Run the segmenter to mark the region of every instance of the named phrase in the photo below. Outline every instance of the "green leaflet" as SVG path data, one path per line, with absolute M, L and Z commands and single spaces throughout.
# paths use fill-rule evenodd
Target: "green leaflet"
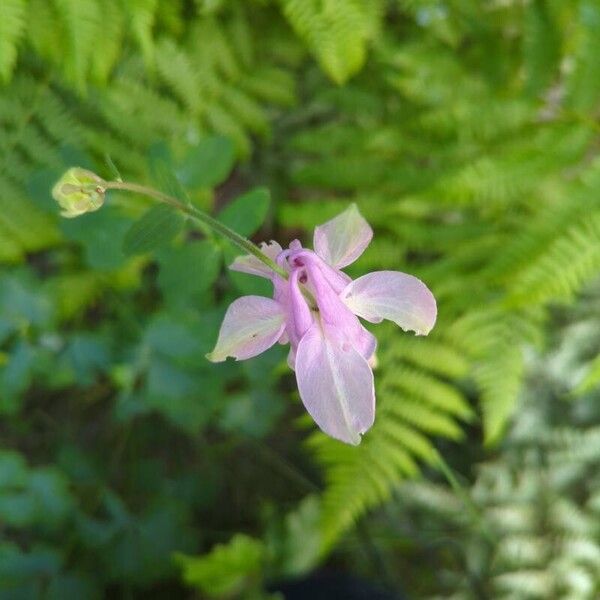
M 200 557 L 189 557 L 180 555 L 175 558 L 182 568 L 184 580 L 189 584 L 197 587 L 212 597 L 225 597 L 246 588 L 246 580 L 250 580 L 260 575 L 265 550 L 262 542 L 245 535 L 237 534 L 226 544 L 218 545 L 207 555 Z
M 191 188 L 200 187 L 214 187 L 225 180 L 233 167 L 235 157 L 233 144 L 229 138 L 215 136 L 203 139 L 198 145 L 189 152 L 178 171 L 178 175 L 185 184 Z
M 218 215 L 218 219 L 235 231 L 246 237 L 250 236 L 258 230 L 264 222 L 268 212 L 270 204 L 270 194 L 268 188 L 258 187 L 240 196 L 227 205 Z

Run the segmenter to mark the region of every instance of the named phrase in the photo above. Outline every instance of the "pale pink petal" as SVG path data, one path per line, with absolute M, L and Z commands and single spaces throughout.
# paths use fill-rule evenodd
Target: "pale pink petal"
M 337 269 L 330 266 L 321 259 L 319 259 L 320 263 L 319 267 L 323 274 L 334 291 L 339 294 L 352 280 L 347 274 Z M 318 256 L 314 255 L 317 259 Z
M 274 272 L 266 265 L 253 255 L 242 255 L 237 257 L 229 267 L 232 270 L 246 273 L 266 278 L 272 278 Z M 282 250 L 281 246 L 274 240 L 269 243 L 261 242 L 261 251 L 274 261 Z
M 336 331 L 340 338 L 349 343 L 367 360 L 371 357 L 376 348 L 377 342 L 375 337 L 364 328 L 356 316 L 342 301 L 332 286 L 330 281 L 322 269 L 323 261 L 313 254 L 304 257 L 305 268 L 308 275 L 307 284 L 312 292 L 317 303 L 321 322 L 325 324 L 330 331 Z
M 370 273 L 355 280 L 347 286 L 341 294 L 341 298 L 351 311 L 360 317 L 373 322 L 378 322 L 385 318 L 394 322 L 404 330 L 414 331 L 418 335 L 426 335 L 434 326 L 437 314 L 436 302 L 434 296 L 424 283 L 415 277 L 404 273 L 393 271 L 380 271 Z
M 275 274 L 272 279 L 273 285 L 273 299 L 283 306 L 286 309 L 289 305 L 289 281 L 283 278 L 279 275 Z
M 349 208 L 339 215 L 315 229 L 314 236 L 314 249 L 317 254 L 330 265 L 339 269 L 351 264 L 360 256 L 369 244 L 373 234 L 372 229 L 360 213 L 356 205 L 352 204 Z
M 287 330 L 292 348 L 296 348 L 299 342 L 302 337 L 310 327 L 315 319 L 314 313 L 311 311 L 306 299 L 302 293 L 298 282 L 299 276 L 299 271 L 295 270 L 290 274 L 288 290 L 289 294 L 287 325 Z
M 360 331 L 351 341 L 358 352 L 368 361 L 370 360 L 375 353 L 377 346 L 377 338 L 360 323 Z
M 225 315 L 219 334 L 217 343 L 213 351 L 206 357 L 213 362 L 222 362 L 229 356 L 241 361 L 255 356 L 271 347 L 281 336 L 285 327 L 285 312 L 279 303 L 271 299 L 258 296 L 244 296 L 234 301 L 229 307 Z
M 345 343 L 329 332 L 325 335 L 319 323 L 314 323 L 300 341 L 295 362 L 296 375 L 300 396 L 307 410 L 320 428 L 330 436 L 346 443 L 356 445 L 360 443 L 362 434 L 373 425 L 375 410 L 375 397 L 373 375 L 367 362 L 351 344 Z
M 290 349 L 287 358 L 287 363 L 291 370 L 295 370 L 296 352 L 293 347 L 290 347 Z
M 313 251 L 301 249 L 301 251 L 290 254 L 290 260 L 293 268 L 305 266 L 308 263 L 315 265 L 321 272 L 334 291 L 339 294 L 352 280 L 348 275 L 338 269 L 332 267 L 327 263 Z

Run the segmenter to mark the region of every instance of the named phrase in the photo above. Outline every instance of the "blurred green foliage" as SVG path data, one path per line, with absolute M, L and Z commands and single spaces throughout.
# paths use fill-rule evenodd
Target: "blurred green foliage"
M 187 583 L 209 598 L 268 597 L 263 585 L 332 560 L 397 586 L 396 565 L 419 574 L 407 579 L 417 597 L 598 597 L 595 481 L 584 476 L 597 460 L 595 393 L 599 381 L 597 315 L 586 316 L 582 329 L 591 333 L 580 362 L 566 362 L 557 375 L 559 396 L 540 388 L 538 373 L 554 366 L 547 341 L 573 348 L 584 339 L 564 324 L 582 321 L 581 291 L 600 270 L 600 162 L 598 155 L 600 92 L 600 5 L 594 0 L 470 1 L 466 0 L 1 0 L 0 9 L 0 434 L 0 598 L 180 597 Z M 244 293 L 270 294 L 268 283 L 225 269 L 238 252 L 227 243 L 150 207 L 144 199 L 111 192 L 102 210 L 73 220 L 60 219 L 49 192 L 60 173 L 73 165 L 147 184 L 190 201 L 255 240 L 309 238 L 311 229 L 355 201 L 376 230 L 375 241 L 353 270 L 400 269 L 423 278 L 438 298 L 439 322 L 428 339 L 410 337 L 394 328 L 379 328 L 378 420 L 359 447 L 346 447 L 316 432 L 301 408 L 281 347 L 249 362 L 212 365 L 206 361 L 228 302 Z M 440 453 L 450 458 L 480 513 L 476 520 L 445 485 L 402 482 L 423 472 L 434 477 Z M 538 499 L 551 509 L 547 520 L 521 518 L 519 531 L 504 526 L 505 544 L 495 547 L 482 532 L 504 527 L 501 518 Z M 448 560 L 448 548 L 419 563 L 432 542 L 424 533 L 433 522 L 459 549 L 464 565 Z M 558 585 L 556 572 L 572 578 Z M 592 286 L 590 305 L 600 296 Z M 472 471 L 484 457 L 489 465 Z
M 400 531 L 409 524 L 418 539 L 417 547 L 430 549 L 429 564 L 436 564 L 435 577 L 419 579 L 416 561 L 408 570 L 419 588 L 419 597 L 470 599 L 481 598 L 597 598 L 599 589 L 600 537 L 597 514 L 600 509 L 600 487 L 597 474 L 600 455 L 600 431 L 598 427 L 598 389 L 585 391 L 577 388 L 590 369 L 590 357 L 596 357 L 600 348 L 597 284 L 585 294 L 576 308 L 560 312 L 562 326 L 553 330 L 547 355 L 532 353 L 528 358 L 529 383 L 522 398 L 519 414 L 498 453 L 477 465 L 469 493 L 478 513 L 478 519 L 468 518 L 463 508 L 462 500 L 438 482 L 411 482 L 401 488 L 393 512 L 398 520 L 380 514 L 378 525 L 390 540 L 390 527 Z

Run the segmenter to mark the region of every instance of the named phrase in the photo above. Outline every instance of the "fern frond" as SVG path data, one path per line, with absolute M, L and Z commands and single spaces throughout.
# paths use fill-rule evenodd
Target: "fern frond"
M 476 202 L 489 206 L 494 204 L 503 206 L 520 197 L 530 192 L 536 181 L 535 173 L 547 168 L 547 161 L 537 156 L 524 157 L 511 155 L 505 158 L 487 156 L 467 165 L 456 173 L 440 181 L 434 192 L 439 197 L 453 203 L 465 203 Z
M 445 486 L 415 480 L 397 490 L 397 501 L 417 530 L 430 525 L 441 538 L 445 532 L 460 542 L 452 547 L 459 559 L 449 561 L 443 558 L 447 550 L 442 547 L 435 558 L 445 564 L 435 585 L 439 597 L 472 597 L 473 584 L 488 597 L 580 599 L 590 600 L 595 597 L 599 584 L 598 569 L 600 565 L 600 529 L 597 523 L 600 481 L 596 474 L 600 460 L 600 435 L 594 396 L 579 402 L 558 400 L 564 372 L 578 368 L 586 354 L 580 347 L 582 338 L 576 332 L 590 332 L 590 319 L 597 324 L 597 307 L 566 311 L 567 326 L 555 338 L 560 343 L 545 355 L 533 354 L 530 358 L 535 385 L 522 395 L 522 402 L 503 444 L 496 449 L 492 458 L 477 467 L 475 480 L 467 492 L 477 508 L 478 518 L 465 513 L 463 501 Z M 577 357 L 572 361 L 564 361 L 564 355 Z
M 307 44 L 318 60 L 325 72 L 337 83 L 343 83 L 360 69 L 364 63 L 366 56 L 367 43 L 375 33 L 380 12 L 381 3 L 377 0 L 367 2 L 363 0 L 329 0 L 322 2 L 315 0 L 280 0 L 284 14 L 296 32 Z
M 523 48 L 525 79 L 525 89 L 528 94 L 535 95 L 543 91 L 552 81 L 555 76 L 560 56 L 560 36 L 548 4 L 539 0 L 535 0 L 526 5 L 523 32 Z
M 378 352 L 378 414 L 375 424 L 359 446 L 353 447 L 342 445 L 320 434 L 315 434 L 309 442 L 325 468 L 326 487 L 322 503 L 322 525 L 325 548 L 331 544 L 366 511 L 389 498 L 401 481 L 414 476 L 419 472 L 419 462 L 434 463 L 438 454 L 427 434 L 438 435 L 451 439 L 461 438 L 462 432 L 457 420 L 471 417 L 471 411 L 464 397 L 444 382 L 410 367 L 397 352 L 397 331 L 391 328 L 383 334 Z M 429 340 L 424 340 L 425 347 Z
M 173 40 L 165 39 L 160 42 L 157 47 L 156 60 L 157 72 L 167 86 L 171 89 L 175 95 L 189 110 L 193 114 L 197 114 L 201 105 L 201 99 L 198 94 L 199 90 L 199 83 L 197 78 L 197 74 L 188 55 L 174 44 Z
M 68 45 L 63 25 L 54 2 L 43 0 L 29 0 L 28 4 L 26 37 L 28 43 L 34 50 L 38 54 L 54 65 L 59 65 L 63 73 L 65 68 L 64 56 Z
M 76 145 L 81 138 L 81 126 L 67 106 L 64 100 L 50 89 L 46 89 L 43 94 L 42 98 L 36 108 L 36 117 L 39 124 L 54 144 L 60 144 L 71 143 Z
M 588 281 L 597 274 L 600 267 L 600 212 L 596 210 L 585 217 L 556 238 L 545 252 L 518 276 L 513 283 L 509 301 L 520 304 L 533 302 L 542 303 L 551 298 L 563 300 L 568 300 Z
M 469 314 L 455 322 L 451 327 L 451 331 L 474 361 L 473 377 L 480 391 L 485 440 L 489 445 L 498 441 L 516 404 L 522 384 L 524 369 L 524 359 L 523 354 L 525 346 L 539 344 L 539 331 L 537 326 L 539 315 L 531 311 L 520 313 L 507 313 L 497 306 Z
M 125 140 L 119 138 L 106 131 L 100 131 L 92 127 L 86 127 L 82 133 L 82 140 L 88 150 L 96 156 L 100 157 L 105 156 L 118 157 L 120 168 L 127 172 L 138 173 L 144 173 L 147 162 L 145 156 L 135 149 Z
M 242 70 L 239 59 L 236 55 L 233 45 L 229 41 L 224 28 L 219 25 L 217 21 L 210 17 L 199 22 L 194 29 L 193 34 L 204 40 L 202 44 L 196 44 L 192 46 L 192 51 L 197 61 L 205 65 L 206 69 L 226 79 L 235 81 L 240 75 Z
M 402 337 L 389 350 L 391 357 L 402 360 L 427 372 L 431 371 L 438 375 L 456 379 L 467 376 L 469 370 L 469 362 L 461 350 L 447 342 L 436 339 L 425 340 L 421 338 Z
M 425 403 L 432 409 L 466 420 L 472 416 L 472 410 L 461 394 L 457 391 L 456 387 L 442 382 L 438 379 L 420 370 L 405 367 L 401 367 L 388 376 L 389 387 L 400 390 L 403 394 L 420 401 L 419 405 L 415 407 L 414 419 L 417 424 L 419 419 L 418 413 Z M 410 412 L 411 405 L 409 401 L 406 405 L 406 411 Z
M 577 32 L 577 46 L 575 52 L 575 66 L 568 80 L 568 102 L 573 109 L 583 111 L 593 109 L 600 96 L 600 67 L 596 58 L 600 50 L 600 6 L 593 0 L 582 0 L 579 4 L 579 20 Z
M 36 123 L 31 123 L 22 127 L 19 136 L 19 143 L 20 149 L 30 160 L 32 164 L 38 163 L 43 166 L 50 167 L 59 167 L 62 163 L 58 150 L 52 143 L 48 141 Z
M 462 94 L 451 102 L 428 110 L 419 117 L 419 121 L 425 131 L 438 138 L 444 136 L 460 137 L 466 142 L 475 141 L 490 142 L 519 131 L 536 117 L 535 106 L 531 103 L 520 98 L 514 99 L 500 99 L 493 97 L 488 89 L 477 87 L 472 92 L 471 96 Z M 480 118 L 483 111 L 485 118 Z
M 215 131 L 233 139 L 241 156 L 248 156 L 251 145 L 250 132 L 266 135 L 270 128 L 266 110 L 258 101 L 265 100 L 288 104 L 293 100 L 293 87 L 283 71 L 274 67 L 265 69 L 265 79 L 259 79 L 260 69 L 256 72 L 256 64 L 252 63 L 252 52 L 243 53 L 227 33 L 241 16 L 236 12 L 232 21 L 227 19 L 219 20 L 210 16 L 200 20 L 191 28 L 185 48 L 177 46 L 169 39 L 161 40 L 157 47 L 156 61 L 157 71 L 161 80 L 194 118 L 200 131 Z
M 36 251 L 47 247 L 59 241 L 61 236 L 58 231 L 55 220 L 35 207 L 33 203 L 25 197 L 19 189 L 4 178 L 0 177 L 0 221 L 2 225 L 9 233 L 9 237 L 18 241 L 16 248 L 21 248 L 25 251 Z
M 97 38 L 104 35 L 99 7 L 96 0 L 53 0 L 66 35 L 69 49 L 65 75 L 82 91 L 86 88 L 86 76 L 90 68 Z
M 141 49 L 144 60 L 147 66 L 153 66 L 154 62 L 154 42 L 152 32 L 155 20 L 156 13 L 158 6 L 158 0 L 130 0 L 125 5 L 127 9 L 133 34 Z
M 25 26 L 26 4 L 26 0 L 4 0 L 0 6 L 0 81 L 8 82 L 11 77 L 17 58 L 17 46 L 24 32 Z
M 385 426 L 376 437 L 372 429 L 369 443 L 364 442 L 359 449 L 343 447 L 320 436 L 312 439 L 312 445 L 320 461 L 326 468 L 326 477 L 327 487 L 322 500 L 322 528 L 324 549 L 328 549 L 365 511 L 388 499 L 394 487 L 405 478 L 415 476 L 418 472 L 418 467 L 411 455 L 396 438 L 389 435 Z
M 268 120 L 261 105 L 243 91 L 236 87 L 227 85 L 222 85 L 222 105 L 232 114 L 249 130 L 264 135 L 269 131 L 270 125 Z
M 504 246 L 502 252 L 498 253 L 489 263 L 486 268 L 486 275 L 492 282 L 510 285 L 519 275 L 548 250 L 548 246 L 570 226 L 578 222 L 589 210 L 589 197 L 590 191 L 580 194 L 574 193 L 573 189 L 570 190 L 569 199 L 565 200 L 566 194 L 558 182 L 553 189 L 556 195 L 550 190 L 545 190 L 546 198 L 546 203 L 542 209 L 545 217 L 541 219 L 535 218 L 536 213 L 527 212 L 529 216 L 525 225 L 517 230 L 514 235 Z
M 190 557 L 177 554 L 176 559 L 183 571 L 183 577 L 186 583 L 196 586 L 211 597 L 224 597 L 231 596 L 247 586 L 260 575 L 261 565 L 264 561 L 265 548 L 263 542 L 238 533 L 228 543 L 215 546 L 210 553 L 200 557 Z
M 113 125 L 117 131 L 126 131 L 131 128 L 131 134 L 139 139 L 154 142 L 158 139 L 164 139 L 171 135 L 182 138 L 190 124 L 190 120 L 175 100 L 158 92 L 152 88 L 125 73 L 124 76 L 116 79 L 107 93 L 108 109 L 103 111 L 107 118 Z M 134 128 L 130 126 L 135 116 Z
M 235 116 L 218 103 L 214 102 L 207 106 L 205 110 L 205 116 L 206 122 L 210 129 L 231 138 L 234 142 L 240 155 L 246 157 L 250 154 L 251 143 L 249 137 Z
M 490 354 L 475 368 L 474 377 L 481 391 L 481 400 L 483 421 L 485 429 L 485 441 L 490 444 L 498 441 L 503 433 L 508 419 L 512 415 L 521 388 L 524 369 L 523 352 L 520 347 L 502 340 L 494 350 L 494 354 Z
M 295 102 L 296 98 L 295 89 L 296 84 L 293 78 L 287 71 L 274 67 L 259 67 L 250 72 L 241 76 L 239 80 L 240 87 L 252 95 L 260 98 L 269 103 L 282 106 L 292 106 Z
M 113 0 L 99 0 L 99 10 L 102 17 L 102 35 L 95 40 L 95 48 L 91 58 L 91 78 L 100 85 L 106 84 L 117 62 L 121 56 L 122 48 L 124 42 L 126 21 L 124 13 L 119 5 Z M 133 18 L 131 22 L 135 32 L 135 22 Z

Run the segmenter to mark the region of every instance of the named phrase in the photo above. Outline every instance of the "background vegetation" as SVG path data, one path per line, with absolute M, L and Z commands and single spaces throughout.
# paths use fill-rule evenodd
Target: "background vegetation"
M 600 594 L 600 490 L 599 335 L 600 195 L 600 2 L 593 0 L 0 0 L 0 598 L 200 597 L 213 598 L 274 598 L 273 583 L 324 565 L 358 573 L 413 598 L 597 598 Z M 375 242 L 352 270 L 399 269 L 424 278 L 438 299 L 439 322 L 426 340 L 379 327 L 378 420 L 358 448 L 345 446 L 316 432 L 301 406 L 282 352 L 277 349 L 251 361 L 213 366 L 205 360 L 228 302 L 242 293 L 269 291 L 251 278 L 223 268 L 237 253 L 224 242 L 187 229 L 171 244 L 132 259 L 122 252 L 122 236 L 145 208 L 145 200 L 112 194 L 102 211 L 71 221 L 61 220 L 48 190 L 66 167 L 83 165 L 111 178 L 107 155 L 126 179 L 163 186 L 157 165 L 169 164 L 195 203 L 255 240 L 309 238 L 311 228 L 355 201 L 376 230 Z M 450 486 L 439 472 L 441 454 L 456 472 L 462 489 Z

